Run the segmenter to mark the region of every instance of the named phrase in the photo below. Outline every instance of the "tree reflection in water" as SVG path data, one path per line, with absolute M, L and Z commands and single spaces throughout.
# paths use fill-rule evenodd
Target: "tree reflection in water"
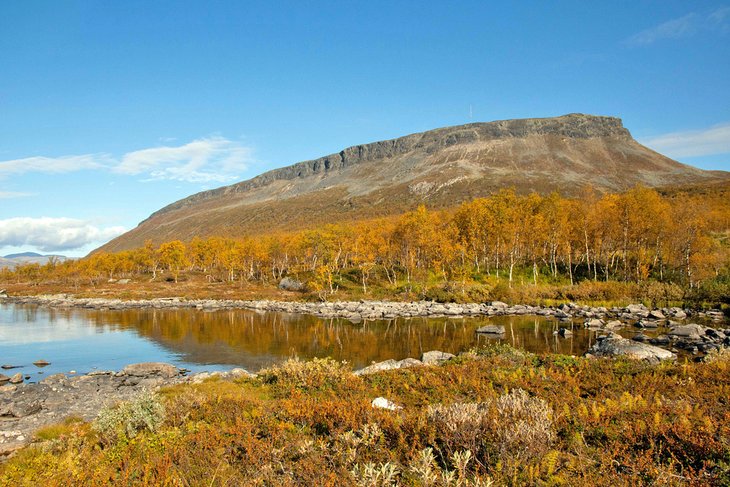
M 539 316 L 521 316 L 478 318 L 405 318 L 371 321 L 355 324 L 343 319 L 323 319 L 307 315 L 241 310 L 206 311 L 182 309 L 178 310 L 140 309 L 119 311 L 112 310 L 50 309 L 18 306 L 16 320 L 30 322 L 41 319 L 61 323 L 95 328 L 97 333 L 122 330 L 134 333 L 142 339 L 150 340 L 181 357 L 190 364 L 202 365 L 209 364 L 240 366 L 253 371 L 294 356 L 304 359 L 329 356 L 337 360 L 346 360 L 356 369 L 376 361 L 412 357 L 419 358 L 424 351 L 439 350 L 455 353 L 492 342 L 502 342 L 534 352 L 546 352 L 576 355 L 584 353 L 595 339 L 595 333 L 574 325 L 573 336 L 564 339 L 554 334 L 560 326 L 569 327 L 573 325 Z M 502 337 L 476 334 L 475 329 L 486 324 L 504 325 L 506 332 Z M 627 329 L 624 334 L 629 337 L 633 331 Z

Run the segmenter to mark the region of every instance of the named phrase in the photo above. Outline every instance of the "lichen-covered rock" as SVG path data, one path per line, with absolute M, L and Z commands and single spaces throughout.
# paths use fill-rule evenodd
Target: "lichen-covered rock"
M 658 363 L 663 360 L 676 360 L 676 354 L 662 348 L 630 340 L 617 335 L 611 335 L 604 337 L 600 337 L 587 353 L 593 356 L 606 357 L 616 357 L 621 356 L 639 360 L 644 360 L 653 363 Z
M 415 367 L 424 365 L 421 361 L 413 358 L 408 358 L 398 361 L 391 359 L 373 364 L 369 366 L 354 372 L 355 375 L 369 375 L 378 372 L 403 368 Z
M 122 375 L 137 377 L 143 377 L 156 375 L 167 378 L 172 378 L 180 375 L 180 370 L 176 367 L 170 364 L 159 362 L 143 362 L 145 363 L 130 364 L 123 368 L 121 372 Z
M 450 359 L 454 357 L 454 355 L 450 353 L 438 351 L 430 351 L 424 353 L 421 358 L 421 362 L 425 365 L 437 365 Z
M 668 333 L 668 335 L 678 337 L 685 337 L 694 339 L 698 339 L 705 334 L 705 328 L 700 325 L 694 324 L 687 324 L 673 327 Z

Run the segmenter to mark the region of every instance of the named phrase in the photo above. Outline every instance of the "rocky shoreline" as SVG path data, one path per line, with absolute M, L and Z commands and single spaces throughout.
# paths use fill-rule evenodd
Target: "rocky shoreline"
M 131 400 L 145 391 L 182 383 L 196 383 L 213 376 L 229 379 L 253 375 L 239 368 L 224 372 L 201 373 L 185 376 L 185 371 L 166 363 L 150 362 L 129 365 L 119 371 L 94 371 L 84 375 L 72 376 L 60 373 L 49 376 L 38 382 L 0 385 L 0 459 L 15 452 L 33 440 L 34 432 L 43 427 L 59 423 L 70 417 L 80 418 L 91 422 L 104 407 L 111 406 L 118 402 Z
M 79 298 L 63 294 L 51 295 L 23 296 L 0 296 L 0 302 L 35 305 L 58 308 L 73 308 L 107 310 L 146 309 L 197 309 L 207 311 L 241 309 L 314 315 L 323 318 L 341 318 L 356 322 L 365 320 L 388 319 L 399 317 L 438 317 L 531 315 L 550 316 L 566 322 L 576 318 L 630 321 L 682 320 L 693 318 L 720 322 L 725 319 L 721 310 L 704 311 L 676 308 L 665 308 L 649 309 L 639 304 L 613 308 L 584 306 L 568 303 L 556 307 L 521 305 L 510 305 L 497 301 L 486 303 L 441 303 L 428 301 L 410 302 L 382 301 L 369 301 L 299 302 L 259 300 L 192 300 L 176 297 L 141 300 L 130 300 L 99 298 Z
M 82 375 L 74 376 L 61 373 L 52 375 L 36 383 L 23 383 L 0 382 L 0 460 L 8 456 L 33 441 L 35 432 L 41 428 L 59 423 L 70 417 L 91 421 L 95 419 L 101 410 L 122 401 L 129 401 L 146 391 L 153 391 L 162 387 L 188 383 L 199 383 L 212 378 L 232 380 L 244 377 L 252 378 L 257 376 L 239 367 L 228 371 L 203 372 L 187 375 L 185 370 L 163 362 L 149 362 L 128 365 L 119 371 L 95 371 Z M 438 351 L 423 353 L 422 359 L 387 360 L 352 373 L 358 375 L 364 375 L 391 369 L 441 364 L 455 355 Z

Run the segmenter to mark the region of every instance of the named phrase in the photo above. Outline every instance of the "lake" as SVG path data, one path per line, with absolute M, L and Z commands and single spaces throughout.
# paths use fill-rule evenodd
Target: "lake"
M 109 310 L 60 309 L 28 305 L 0 304 L 0 364 L 10 364 L 22 367 L 2 372 L 9 376 L 19 371 L 35 380 L 54 373 L 85 373 L 95 370 L 118 370 L 131 362 L 162 361 L 195 371 L 211 371 L 242 367 L 252 372 L 295 356 L 304 359 L 329 356 L 337 360 L 347 360 L 355 370 L 386 359 L 419 358 L 424 351 L 437 350 L 456 353 L 491 342 L 502 342 L 534 352 L 548 352 L 577 355 L 583 354 L 596 340 L 596 332 L 583 329 L 577 321 L 572 338 L 559 338 L 552 333 L 561 326 L 569 326 L 554 319 L 538 316 L 411 318 L 372 321 L 356 324 L 344 319 L 324 319 L 306 315 L 238 310 L 205 311 L 188 309 L 137 309 L 117 311 Z M 475 329 L 486 324 L 505 325 L 506 333 L 502 339 L 475 334 Z M 31 363 L 41 359 L 51 362 L 49 366 L 40 369 Z M 631 326 L 621 332 L 630 338 L 636 331 Z

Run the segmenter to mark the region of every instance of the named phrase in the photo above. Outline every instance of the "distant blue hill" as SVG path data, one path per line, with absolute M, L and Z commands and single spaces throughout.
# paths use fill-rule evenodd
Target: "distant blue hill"
M 3 257 L 5 258 L 12 259 L 12 258 L 27 257 L 44 257 L 43 255 L 35 252 L 23 252 L 21 253 L 10 254 Z

